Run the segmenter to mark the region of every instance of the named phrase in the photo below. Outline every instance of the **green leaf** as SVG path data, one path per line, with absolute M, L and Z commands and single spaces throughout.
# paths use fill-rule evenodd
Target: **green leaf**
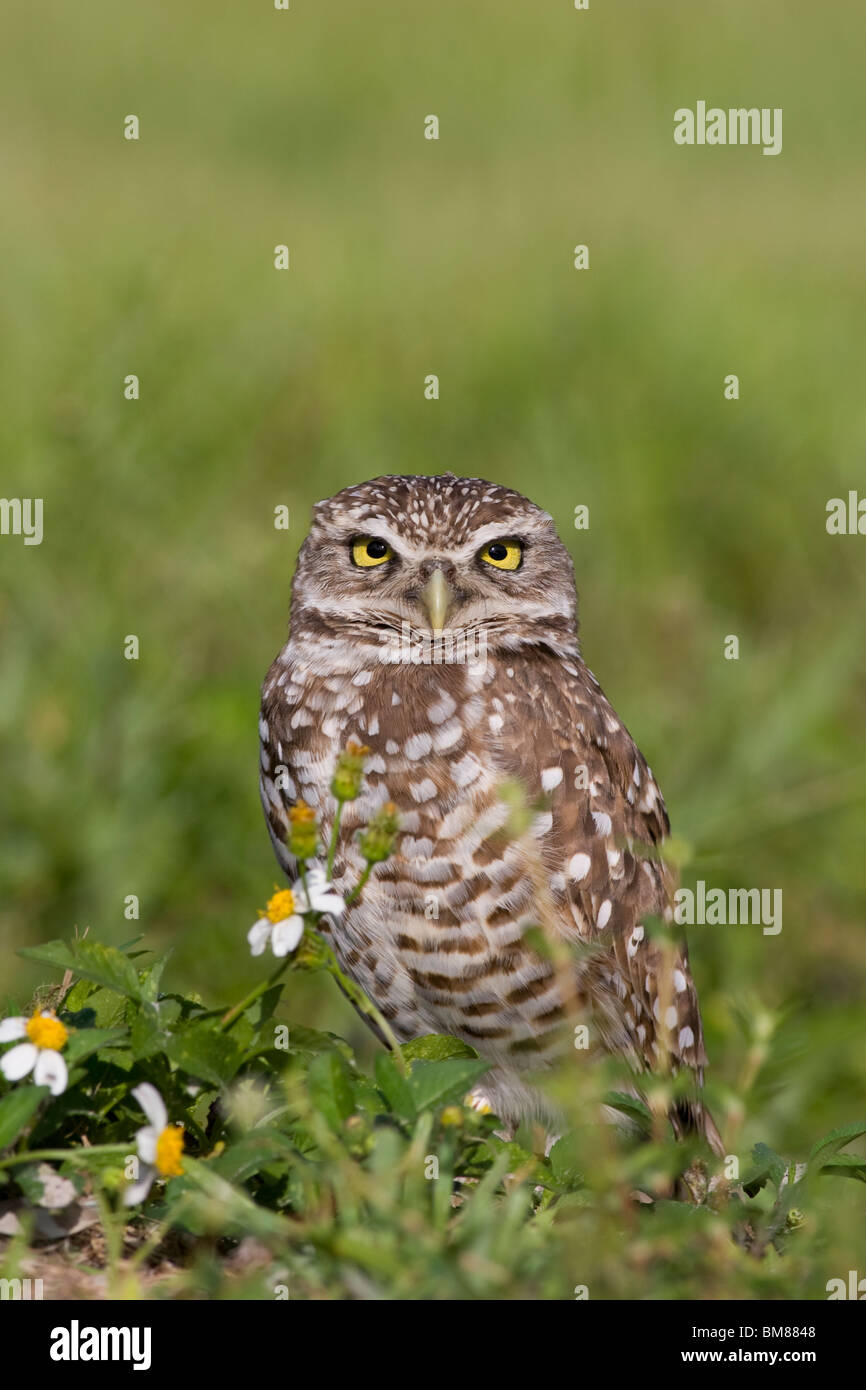
M 351 1071 L 344 1057 L 337 1050 L 317 1055 L 308 1067 L 308 1089 L 313 1106 L 327 1121 L 331 1129 L 338 1133 L 342 1131 L 344 1122 L 355 1110 Z
M 41 1102 L 49 1093 L 46 1087 L 38 1087 L 31 1084 L 15 1088 L 0 1101 L 0 1150 L 6 1148 L 16 1140 L 26 1126 Z
M 72 986 L 66 995 L 63 1004 L 63 1013 L 74 1014 L 82 1010 L 94 988 L 93 982 L 89 980 L 79 979 Z
M 770 1180 L 778 1187 L 781 1183 L 788 1166 L 783 1159 L 765 1144 L 757 1142 L 752 1151 L 752 1158 L 756 1166 L 756 1170 L 743 1180 L 743 1188 L 751 1198 Z
M 822 1165 L 820 1172 L 822 1176 L 843 1176 L 866 1182 L 866 1158 L 853 1155 L 847 1155 L 837 1154 Z
M 171 948 L 155 960 L 152 965 L 142 972 L 141 985 L 143 997 L 150 1002 L 156 1002 L 159 994 L 159 987 L 164 969 L 172 953 Z
M 44 1193 L 44 1183 L 39 1174 L 38 1164 L 19 1165 L 16 1167 L 15 1180 L 28 1202 L 37 1206 L 42 1200 Z
M 603 1097 L 603 1103 L 612 1108 L 639 1122 L 642 1131 L 648 1132 L 652 1131 L 653 1119 L 652 1115 L 646 1104 L 638 1098 L 626 1093 L 612 1091 L 606 1093 Z
M 376 1085 L 366 1077 L 354 1077 L 353 1082 L 353 1088 L 355 1107 L 355 1111 L 363 1110 L 369 1115 L 378 1115 L 387 1113 L 388 1107 Z
M 107 1027 L 119 1026 L 125 1022 L 126 1010 L 130 1002 L 113 989 L 96 986 L 91 980 L 77 982 L 88 990 L 88 994 L 84 1005 L 74 1010 L 71 1003 L 72 997 L 79 987 L 74 985 L 59 1016 L 68 1026 L 76 1028 Z
M 407 1079 L 398 1069 L 393 1057 L 387 1053 L 378 1053 L 375 1058 L 374 1069 L 376 1083 L 386 1100 L 392 1112 L 397 1118 L 407 1121 L 414 1121 L 416 1114 L 415 1102 Z
M 181 1004 L 175 999 L 162 998 L 157 1006 L 151 1005 L 138 1006 L 131 1002 L 127 1005 L 130 1030 L 130 1045 L 133 1055 L 140 1061 L 167 1049 L 170 1031 L 177 1023 L 181 1010 Z
M 151 1202 L 151 1212 L 158 1219 L 176 1219 L 181 1226 L 197 1234 L 208 1234 L 221 1237 L 228 1235 L 240 1238 L 252 1235 L 266 1241 L 288 1244 L 291 1228 L 285 1218 L 258 1205 L 243 1188 L 235 1187 L 214 1169 L 211 1162 L 203 1162 L 184 1156 L 186 1176 L 173 1179 L 166 1187 L 162 1203 L 158 1199 Z
M 266 991 L 254 1001 L 244 1013 L 244 1017 L 248 1019 L 254 1029 L 259 1029 L 272 1018 L 277 1005 L 281 997 L 283 988 L 282 984 L 276 984 Z M 290 1046 L 292 1031 L 307 1032 L 304 1028 L 297 1030 L 290 1030 Z
M 429 1108 L 437 1109 L 448 1104 L 462 1101 L 467 1092 L 490 1067 L 490 1063 L 481 1059 L 461 1059 L 427 1062 L 414 1062 L 408 1085 L 417 1111 Z
M 521 1172 L 532 1184 L 551 1186 L 551 1169 L 544 1161 L 515 1141 L 502 1141 L 494 1133 L 485 1137 L 485 1145 L 497 1158 L 502 1152 L 508 1155 L 508 1172 L 513 1173 Z
M 422 1036 L 403 1045 L 400 1050 L 407 1060 L 441 1061 L 453 1058 L 477 1058 L 478 1052 L 459 1039 L 445 1035 L 430 1034 Z
M 242 1052 L 232 1037 L 211 1023 L 192 1023 L 168 1039 L 165 1051 L 170 1060 L 178 1067 L 192 1076 L 217 1085 L 228 1083 L 235 1075 L 243 1060 Z
M 553 1146 L 548 1157 L 550 1168 L 560 1189 L 569 1192 L 576 1191 L 584 1185 L 584 1180 L 576 1138 L 573 1134 L 564 1134 Z
M 86 1058 L 103 1047 L 112 1045 L 127 1037 L 127 1028 L 85 1028 L 72 1033 L 64 1050 L 64 1056 L 69 1068 L 81 1062 Z
M 840 1149 L 846 1147 L 848 1143 L 866 1133 L 866 1122 L 858 1121 L 832 1130 L 815 1143 L 809 1155 L 807 1160 L 811 1167 L 815 1160 L 821 1156 L 821 1162 L 815 1165 L 818 1170 Z
M 67 943 L 59 939 L 35 947 L 20 949 L 18 955 L 64 970 L 68 970 L 134 999 L 142 1000 L 143 995 L 137 972 L 131 961 L 116 949 L 88 939 Z
M 290 1141 L 276 1129 L 263 1127 L 254 1131 L 229 1147 L 209 1163 L 210 1169 L 229 1181 L 241 1183 L 275 1162 L 282 1164 L 294 1160 L 297 1156 Z
M 313 1056 L 326 1052 L 337 1050 L 346 1055 L 351 1053 L 345 1041 L 335 1034 L 291 1024 L 289 1028 L 288 1055 Z

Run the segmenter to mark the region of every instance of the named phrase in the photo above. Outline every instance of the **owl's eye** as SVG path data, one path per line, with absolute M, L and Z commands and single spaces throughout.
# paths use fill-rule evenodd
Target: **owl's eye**
M 353 563 L 357 566 L 366 568 L 378 566 L 393 558 L 394 554 L 393 549 L 383 540 L 375 537 L 363 536 L 354 539 L 351 544 L 351 552 Z
M 513 539 L 506 539 L 497 541 L 493 541 L 484 546 L 479 553 L 479 559 L 497 568 L 508 571 L 514 571 L 520 567 L 523 557 L 523 546 L 521 542 Z

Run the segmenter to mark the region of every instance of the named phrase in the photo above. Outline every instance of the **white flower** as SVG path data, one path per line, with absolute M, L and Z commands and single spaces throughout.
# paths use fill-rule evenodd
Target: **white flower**
M 32 1073 L 34 1082 L 48 1087 L 53 1096 L 58 1096 L 66 1089 L 68 1078 L 67 1066 L 60 1052 L 70 1036 L 65 1026 L 51 1011 L 41 1011 L 30 1017 L 11 1017 L 0 1022 L 0 1043 L 26 1038 L 0 1059 L 0 1069 L 7 1080 L 14 1082 Z
M 126 1206 L 136 1205 L 146 1198 L 156 1177 L 180 1176 L 184 1172 L 180 1160 L 184 1144 L 183 1127 L 169 1124 L 165 1103 L 156 1088 L 149 1083 L 143 1083 L 131 1091 L 151 1123 L 137 1131 L 136 1137 L 139 1163 L 139 1178 L 124 1191 L 123 1201 Z
M 317 912 L 339 915 L 345 906 L 342 898 L 333 891 L 324 868 L 315 865 L 307 869 L 305 880 L 299 880 L 289 889 L 278 890 L 270 899 L 261 916 L 248 932 L 247 937 L 253 956 L 261 955 L 269 943 L 275 956 L 283 957 L 296 949 L 302 939 L 304 928 L 303 914 Z

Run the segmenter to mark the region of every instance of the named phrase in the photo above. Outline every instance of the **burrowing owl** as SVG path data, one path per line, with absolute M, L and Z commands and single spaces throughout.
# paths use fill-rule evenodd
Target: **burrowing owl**
M 562 1045 L 564 1020 L 588 1008 L 596 1035 L 607 1049 L 626 1054 L 638 1072 L 666 1058 L 700 1076 L 705 1057 L 698 1003 L 684 948 L 664 949 L 644 928 L 648 919 L 671 919 L 673 877 L 657 850 L 670 825 L 652 772 L 580 655 L 573 565 L 549 515 L 517 492 L 482 480 L 446 475 L 383 477 L 351 487 L 316 505 L 311 529 L 301 548 L 293 588 L 289 639 L 265 678 L 261 716 L 262 797 L 277 856 L 290 875 L 294 868 L 285 844 L 289 808 L 299 799 L 317 809 L 327 838 L 336 808 L 329 787 L 337 755 L 351 739 L 369 747 L 362 795 L 344 809 L 334 879 L 337 888 L 354 886 L 363 867 L 355 833 L 385 801 L 398 807 L 401 831 L 394 855 L 376 868 L 361 896 L 328 930 L 343 969 L 362 985 L 402 1040 L 433 1032 L 461 1037 L 495 1065 L 482 1084 L 496 1112 L 508 1121 L 540 1107 L 520 1073 L 546 1065 Z M 530 925 L 556 939 L 571 961 L 533 949 Z M 529 812 L 515 813 L 515 788 L 521 788 Z M 710 1126 L 697 1100 L 690 1115 Z

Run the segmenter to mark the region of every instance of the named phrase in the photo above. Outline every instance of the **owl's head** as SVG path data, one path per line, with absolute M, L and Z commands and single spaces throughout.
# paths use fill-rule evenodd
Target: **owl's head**
M 293 588 L 291 627 L 293 638 L 334 640 L 342 637 L 381 649 L 382 633 L 400 632 L 407 623 L 412 630 L 485 632 L 488 649 L 508 651 L 536 643 L 563 654 L 577 650 L 576 596 L 572 561 L 549 515 L 518 492 L 497 484 L 447 473 L 433 476 L 385 476 L 348 488 L 315 505 L 311 529 L 301 548 Z

